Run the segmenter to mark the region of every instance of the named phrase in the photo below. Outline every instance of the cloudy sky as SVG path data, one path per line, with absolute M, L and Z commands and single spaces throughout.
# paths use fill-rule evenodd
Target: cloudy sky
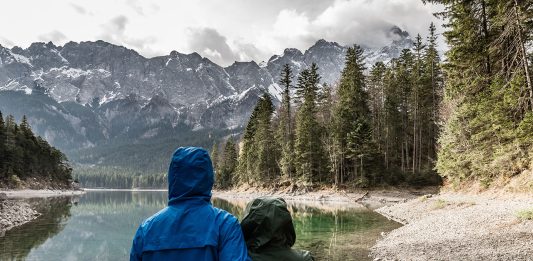
M 2 10 L 0 18 L 0 44 L 9 47 L 16 45 L 25 48 L 33 42 L 53 42 L 58 46 L 70 41 L 104 40 L 134 49 L 146 57 L 165 55 L 174 50 L 184 53 L 197 52 L 222 65 L 228 65 L 234 61 L 267 60 L 273 54 L 279 54 L 287 47 L 293 47 L 305 50 L 320 38 L 346 45 L 356 43 L 372 47 L 380 47 L 392 41 L 387 33 L 391 26 L 396 25 L 414 35 L 418 33 L 425 37 L 427 28 L 432 21 L 436 23 L 440 32 L 441 22 L 431 14 L 440 10 L 440 6 L 424 5 L 421 0 L 152 0 L 54 0 L 50 1 L 36 0 L 2 0 Z

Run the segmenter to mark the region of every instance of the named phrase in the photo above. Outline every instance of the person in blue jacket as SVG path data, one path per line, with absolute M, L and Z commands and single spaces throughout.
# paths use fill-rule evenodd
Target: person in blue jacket
M 233 261 L 248 260 L 247 249 L 239 222 L 234 216 L 223 210 L 213 207 L 210 202 L 214 176 L 212 163 L 207 151 L 201 148 L 189 147 L 181 147 L 173 154 L 168 173 L 168 194 L 169 199 L 168 206 L 143 222 L 138 229 L 134 237 L 129 260 L 186 260 L 197 261 L 208 260 Z

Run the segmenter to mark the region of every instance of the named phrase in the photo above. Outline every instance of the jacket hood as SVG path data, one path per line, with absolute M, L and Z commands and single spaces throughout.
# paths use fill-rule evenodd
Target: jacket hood
M 246 243 L 249 249 L 254 250 L 267 246 L 272 247 L 281 247 L 290 248 L 295 244 L 296 236 L 290 213 L 287 208 L 287 203 L 281 198 L 265 197 L 261 197 L 254 200 L 248 204 L 245 210 L 245 216 L 242 221 L 241 225 Z
M 214 174 L 211 160 L 208 153 L 205 149 L 193 147 L 180 147 L 173 154 L 169 168 L 168 175 L 168 188 L 169 206 L 173 203 L 179 202 L 184 200 L 199 199 L 209 202 L 211 197 L 211 192 L 214 180 Z

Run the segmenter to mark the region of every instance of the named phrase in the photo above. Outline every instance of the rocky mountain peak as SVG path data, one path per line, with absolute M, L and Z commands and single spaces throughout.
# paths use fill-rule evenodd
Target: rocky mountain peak
M 293 48 L 286 48 L 283 53 L 284 56 L 295 57 L 303 56 L 303 54 L 299 49 Z
M 169 56 L 171 57 L 169 58 L 177 58 L 179 53 L 177 51 L 173 50 L 174 51 L 171 51 Z
M 335 42 L 331 42 L 324 39 L 319 39 L 313 46 L 308 49 L 319 48 L 342 48 L 342 47 L 339 43 Z
M 388 36 L 392 38 L 394 40 L 399 40 L 404 39 L 410 37 L 409 33 L 407 31 L 403 30 L 397 26 L 392 26 L 389 31 L 388 34 Z

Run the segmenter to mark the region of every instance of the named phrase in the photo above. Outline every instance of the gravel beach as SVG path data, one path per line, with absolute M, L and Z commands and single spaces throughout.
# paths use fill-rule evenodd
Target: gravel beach
M 533 195 L 514 195 L 500 196 L 445 193 L 432 196 L 424 196 L 391 206 L 384 206 L 376 211 L 389 218 L 404 224 L 404 226 L 392 231 L 379 240 L 371 251 L 371 256 L 376 260 L 533 260 L 533 221 L 517 217 L 520 211 L 533 210 Z

